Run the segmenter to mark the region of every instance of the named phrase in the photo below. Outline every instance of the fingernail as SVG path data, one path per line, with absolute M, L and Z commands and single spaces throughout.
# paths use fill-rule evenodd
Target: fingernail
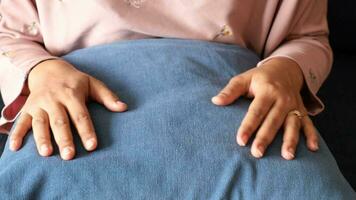
M 217 95 L 215 96 L 218 97 L 222 97 L 223 98 L 227 96 L 227 94 L 223 92 L 221 92 Z
M 118 106 L 122 108 L 127 109 L 127 104 L 123 102 L 119 101 L 117 101 L 115 102 L 116 106 Z
M 41 144 L 40 151 L 42 156 L 47 156 L 49 153 L 50 149 L 48 145 L 47 144 L 43 144 L 42 146 Z
M 69 147 L 65 147 L 62 152 L 62 158 L 66 160 L 69 160 L 71 157 L 72 151 L 73 153 L 73 148 Z
M 318 143 L 317 142 L 313 142 L 312 145 L 312 149 L 316 151 L 317 150 L 319 149 Z
M 95 147 L 96 142 L 95 139 L 90 139 L 86 141 L 85 146 L 86 144 L 86 149 L 90 151 L 94 149 Z
M 238 144 L 241 146 L 246 146 L 246 145 L 247 141 L 246 143 L 247 139 L 247 135 L 243 134 L 239 137 L 238 142 Z
M 214 103 L 219 103 L 219 97 L 217 96 L 213 96 L 215 97 L 212 97 L 211 101 Z
M 289 160 L 293 159 L 295 157 L 293 153 L 293 151 L 290 147 L 288 150 L 284 152 L 284 157 Z
M 116 104 L 119 105 L 127 105 L 125 103 L 120 101 L 116 101 Z
M 238 144 L 241 146 L 246 146 L 246 143 L 240 139 L 239 141 L 238 139 Z
M 18 142 L 15 140 L 11 140 L 10 143 L 10 150 L 15 151 L 17 150 Z
M 257 158 L 261 158 L 263 155 L 263 147 L 259 145 L 256 149 L 255 155 Z

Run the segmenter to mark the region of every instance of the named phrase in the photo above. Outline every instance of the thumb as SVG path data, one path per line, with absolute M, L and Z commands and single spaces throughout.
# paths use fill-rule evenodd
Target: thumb
M 239 75 L 230 79 L 230 80 L 226 86 L 215 96 L 211 99 L 212 102 L 217 105 L 226 105 L 230 104 L 235 101 L 235 100 L 241 96 L 246 94 L 248 89 L 246 80 L 240 75 Z
M 90 96 L 92 99 L 103 105 L 108 109 L 115 112 L 122 112 L 127 110 L 127 104 L 119 100 L 119 98 L 109 89 L 107 87 L 104 83 L 94 78 L 89 76 Z

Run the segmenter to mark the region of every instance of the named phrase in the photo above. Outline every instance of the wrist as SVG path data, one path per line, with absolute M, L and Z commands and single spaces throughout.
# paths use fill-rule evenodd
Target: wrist
M 29 72 L 29 77 L 30 75 L 33 71 L 35 71 L 39 68 L 43 68 L 41 67 L 44 66 L 51 65 L 58 62 L 63 62 L 63 60 L 56 58 L 49 58 L 51 59 L 47 59 L 37 63 L 37 64 L 33 66 Z
M 270 59 L 266 62 L 261 65 L 263 66 L 267 66 L 272 68 L 273 69 L 280 70 L 284 72 L 280 74 L 283 76 L 288 77 L 288 78 L 297 89 L 300 92 L 305 85 L 305 81 L 303 72 L 300 67 L 298 63 L 292 59 L 285 57 L 275 57 Z
M 59 59 L 49 59 L 41 62 L 34 66 L 28 74 L 27 83 L 30 92 L 33 89 L 45 86 L 46 87 L 47 86 L 55 80 L 60 79 L 60 77 L 67 76 L 71 74 L 75 69 L 72 65 L 63 60 Z

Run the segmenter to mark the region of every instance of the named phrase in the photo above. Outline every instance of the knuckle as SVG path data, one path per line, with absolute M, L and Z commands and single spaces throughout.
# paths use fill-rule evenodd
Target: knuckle
M 230 88 L 226 88 L 218 94 L 221 96 L 222 96 L 226 97 L 229 96 L 232 92 Z
M 255 95 L 257 96 L 255 97 L 259 97 L 260 101 L 264 101 L 269 102 L 274 100 L 275 99 L 271 96 L 272 95 L 265 90 L 263 90 L 257 95 L 259 96 Z
M 24 121 L 20 121 L 16 122 L 16 127 L 26 127 L 29 125 Z M 13 135 L 19 134 L 18 131 L 15 131 L 14 133 L 13 131 Z
M 48 142 L 49 140 L 49 138 L 42 134 L 38 135 L 35 137 L 36 141 L 40 142 L 41 143 Z
M 230 85 L 231 90 L 235 91 L 239 89 L 245 89 L 247 88 L 247 84 L 245 80 L 241 77 L 239 76 L 233 80 L 229 85 Z
M 251 124 L 247 122 L 241 125 L 243 126 L 241 127 L 244 132 L 248 133 L 252 133 L 254 130 L 254 126 Z
M 267 82 L 266 84 L 265 82 L 265 88 L 267 89 L 265 89 L 268 93 L 273 94 L 275 94 L 278 90 L 278 89 L 277 85 L 276 85 L 272 83 Z
M 66 146 L 67 145 L 71 145 L 73 142 L 72 138 L 68 136 L 63 136 L 59 138 L 57 142 L 58 145 Z
M 10 135 L 10 139 L 11 141 L 16 140 L 22 139 L 21 135 L 16 132 L 14 132 Z
M 316 136 L 317 135 L 317 131 L 311 119 L 307 116 L 305 117 L 304 118 L 302 122 L 305 130 L 306 135 L 307 134 L 312 134 Z
M 270 144 L 270 143 L 272 140 L 272 138 L 267 136 L 259 136 L 261 137 L 257 137 L 256 139 L 259 144 L 263 144 L 266 145 Z
M 281 98 L 281 103 L 286 106 L 291 107 L 295 107 L 296 103 L 295 97 L 294 99 L 292 95 L 283 95 Z
M 24 132 L 24 131 L 17 129 L 16 129 L 10 133 L 9 137 L 12 141 L 12 139 L 14 140 L 18 140 L 24 138 L 27 133 Z
M 277 127 L 280 121 L 279 117 L 274 116 L 276 117 L 271 117 L 269 120 L 269 124 L 272 128 Z M 280 113 L 279 111 L 278 113 Z
M 287 104 L 291 104 L 293 101 L 293 99 L 291 95 L 285 95 L 282 97 L 282 101 L 286 103 Z
M 80 135 L 81 137 L 88 138 L 95 137 L 95 133 L 91 131 L 82 131 Z
M 249 114 L 253 116 L 252 117 L 260 119 L 262 118 L 264 111 L 264 109 L 255 107 L 254 108 L 250 108 L 248 112 L 251 113 Z
M 308 139 L 315 140 L 317 139 L 317 136 L 315 132 L 310 132 L 307 136 Z
M 66 96 L 70 98 L 74 98 L 78 97 L 78 93 L 79 94 L 77 90 L 76 91 L 75 87 L 63 86 L 63 91 Z
M 46 124 L 46 119 L 42 116 L 35 116 L 34 118 L 33 116 L 32 123 L 32 124 L 37 125 L 42 125 Z
M 289 128 L 297 132 L 298 133 L 300 129 L 300 124 L 296 123 L 289 123 L 288 126 Z
M 242 80 L 241 76 L 235 76 L 231 78 L 229 82 L 230 83 L 234 84 L 242 81 Z
M 87 113 L 82 112 L 82 113 L 77 114 L 74 119 L 75 122 L 79 123 L 84 122 L 88 122 L 89 120 L 89 114 Z
M 100 80 L 95 78 L 91 76 L 90 76 L 88 80 L 92 83 L 92 84 L 101 86 L 102 87 L 107 88 L 106 84 Z
M 293 144 L 293 145 L 297 144 L 299 140 L 295 137 L 291 137 L 291 138 L 284 139 L 283 142 L 287 144 Z
M 42 101 L 42 103 L 49 102 L 55 102 L 56 93 L 55 95 L 54 91 L 48 91 L 43 93 L 42 94 L 39 98 L 40 100 L 42 99 L 41 103 Z
M 64 127 L 68 125 L 68 121 L 63 118 L 55 118 L 53 124 L 54 126 L 59 127 Z

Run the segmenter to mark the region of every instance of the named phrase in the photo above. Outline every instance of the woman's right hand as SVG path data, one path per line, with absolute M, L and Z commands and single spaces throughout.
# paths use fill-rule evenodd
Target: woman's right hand
M 51 141 L 51 131 L 59 148 L 62 159 L 69 160 L 75 156 L 75 149 L 71 132 L 70 119 L 74 125 L 86 150 L 91 151 L 97 147 L 97 137 L 86 104 L 87 101 L 91 99 L 103 104 L 109 110 L 115 112 L 122 112 L 127 110 L 127 105 L 119 100 L 117 96 L 100 81 L 76 69 L 70 64 L 62 60 L 47 60 L 35 66 L 29 74 L 27 82 L 29 93 L 28 99 L 22 109 L 21 113 L 14 129 L 10 136 L 10 149 L 16 151 L 21 148 L 22 142 L 24 137 L 32 127 L 34 137 L 39 154 L 43 156 L 50 156 L 53 152 L 53 147 Z

